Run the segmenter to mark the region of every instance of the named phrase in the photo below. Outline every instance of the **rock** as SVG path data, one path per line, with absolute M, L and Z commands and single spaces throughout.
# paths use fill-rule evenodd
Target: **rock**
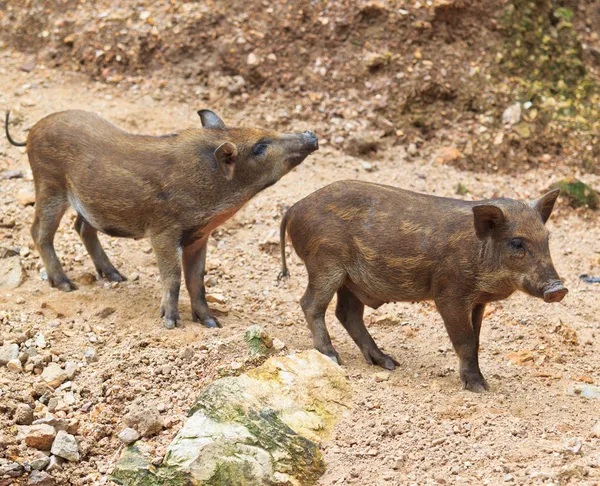
M 4 258 L 0 259 L 0 288 L 7 288 L 11 289 L 16 288 L 22 283 L 24 276 L 19 256 L 14 256 L 12 257 Z
M 388 381 L 390 378 L 390 373 L 388 372 L 383 371 L 381 372 L 375 373 L 374 377 L 376 382 L 381 382 Z
M 248 328 L 244 336 L 245 341 L 248 343 L 250 356 L 268 356 L 273 345 L 272 339 L 261 326 L 255 325 Z
M 414 156 L 418 154 L 418 150 L 416 145 L 415 143 L 411 143 L 408 145 L 407 152 L 408 154 L 412 156 Z
M 21 361 L 18 359 L 13 359 L 8 362 L 6 366 L 9 371 L 16 372 L 18 373 L 23 371 Z
M 46 383 L 53 388 L 56 388 L 62 384 L 66 380 L 68 376 L 66 372 L 56 363 L 52 362 L 47 365 L 44 369 L 41 375 L 42 380 Z
M 150 437 L 162 431 L 163 423 L 158 411 L 151 407 L 141 407 L 133 410 L 124 416 L 124 421 L 128 427 L 132 428 L 139 432 L 144 437 Z
M 371 52 L 366 54 L 364 58 L 364 63 L 366 67 L 370 70 L 375 70 L 384 66 L 390 63 L 392 56 L 391 52 L 387 51 L 383 53 L 377 53 Z
M 32 425 L 36 425 L 43 424 L 48 425 L 52 427 L 57 431 L 61 431 L 62 430 L 67 432 L 72 433 L 72 429 L 71 425 L 67 419 L 62 418 L 58 418 L 50 416 L 50 417 L 35 420 Z
M 119 440 L 125 444 L 125 445 L 129 445 L 138 440 L 142 437 L 141 436 L 139 432 L 129 427 L 125 429 L 118 435 Z
M 463 184 L 460 182 L 459 182 L 456 187 L 455 193 L 462 196 L 467 194 L 468 192 L 469 194 L 469 189 Z
M 247 60 L 247 64 L 250 66 L 255 66 L 259 64 L 261 62 L 260 61 L 257 55 L 253 52 L 252 52 L 248 55 Z
M 363 156 L 377 151 L 379 144 L 379 137 L 377 134 L 370 132 L 362 132 L 362 131 L 349 136 L 344 145 L 345 152 L 353 156 Z
M 528 139 L 531 137 L 532 129 L 532 125 L 526 122 L 522 122 L 518 124 L 513 126 L 513 130 L 522 138 L 524 139 Z
M 19 67 L 20 70 L 24 72 L 28 73 L 34 70 L 36 66 L 36 63 L 33 61 L 28 61 L 30 62 L 26 62 Z
M 0 180 L 7 179 L 13 179 L 22 178 L 24 175 L 22 171 L 16 170 L 5 170 L 1 172 L 0 173 Z
M 286 344 L 284 342 L 277 338 L 273 338 L 273 344 L 272 348 L 275 352 L 279 352 L 285 349 L 286 348 Z
M 312 485 L 323 474 L 325 467 L 318 444 L 330 436 L 336 423 L 349 409 L 343 404 L 351 402 L 349 385 L 344 370 L 318 351 L 312 350 L 291 356 L 271 358 L 259 367 L 237 377 L 226 377 L 212 383 L 202 391 L 190 412 L 190 417 L 168 448 L 161 465 L 153 468 L 149 451 L 137 446 L 130 446 L 124 451 L 113 472 L 113 479 L 125 484 L 192 484 Z
M 576 383 L 578 384 L 573 384 L 568 388 L 567 393 L 570 395 L 579 396 L 588 399 L 600 399 L 600 387 L 592 385 L 586 384 Z
M 19 251 L 17 249 L 9 247 L 1 246 L 0 247 L 0 259 L 19 255 Z
M 362 161 L 361 164 L 362 168 L 367 172 L 374 172 L 378 170 L 377 166 L 367 161 Z
M 68 380 L 72 380 L 76 373 L 78 368 L 77 363 L 71 361 L 67 361 L 65 364 L 65 373 L 67 374 L 67 378 Z
M 29 477 L 27 484 L 29 486 L 52 486 L 55 484 L 53 479 L 51 475 L 44 471 L 34 470 Z
M 4 344 L 0 349 L 0 365 L 7 365 L 11 360 L 18 359 L 19 353 L 19 345 L 15 343 L 10 344 Z
M 5 465 L 0 465 L 0 478 L 6 476 L 14 478 L 22 476 L 24 472 L 24 469 L 22 465 L 16 462 L 12 462 Z M 8 485 L 12 484 L 11 482 L 7 482 Z M 1 485 L 5 483 L 0 483 Z
M 502 118 L 503 123 L 511 125 L 518 124 L 521 120 L 521 116 L 522 112 L 521 108 L 521 104 L 518 102 L 505 109 L 503 113 Z
M 116 309 L 115 309 L 111 307 L 105 307 L 100 311 L 96 313 L 96 316 L 100 318 L 100 319 L 104 319 L 116 312 Z
M 22 190 L 17 193 L 16 197 L 16 201 L 23 206 L 27 206 L 34 205 L 35 201 L 35 193 L 31 190 Z
M 61 458 L 56 456 L 51 456 L 50 459 L 49 464 L 47 467 L 47 471 L 58 471 L 62 469 L 62 465 L 65 461 Z
M 72 462 L 78 462 L 80 457 L 79 454 L 78 445 L 74 436 L 62 430 L 57 433 L 51 449 L 52 454 Z
M 14 416 L 15 423 L 19 425 L 31 425 L 33 421 L 34 417 L 33 410 L 29 405 L 21 403 L 17 407 Z
M 90 347 L 86 348 L 83 353 L 87 363 L 93 363 L 98 361 L 97 352 L 94 348 L 90 346 Z
M 598 421 L 591 430 L 591 433 L 592 437 L 600 438 L 600 421 Z
M 440 149 L 437 153 L 435 157 L 435 162 L 439 164 L 447 164 L 453 162 L 462 158 L 462 154 L 458 148 L 454 146 L 450 146 L 448 147 L 444 147 Z
M 50 461 L 50 457 L 44 454 L 43 454 L 39 456 L 30 461 L 31 468 L 34 470 L 43 470 L 49 465 Z
M 572 207 L 588 207 L 593 210 L 600 208 L 600 198 L 597 192 L 589 186 L 576 178 L 566 178 L 557 182 L 551 186 L 551 189 L 559 188 L 561 191 L 561 196 L 566 198 Z
M 41 450 L 50 450 L 56 435 L 55 429 L 49 425 L 45 424 L 41 424 L 24 427 L 22 430 L 20 435 L 24 438 L 26 444 L 30 447 Z
M 206 295 L 206 302 L 211 303 L 226 304 L 226 300 L 224 296 L 220 294 L 208 294 L 210 295 Z

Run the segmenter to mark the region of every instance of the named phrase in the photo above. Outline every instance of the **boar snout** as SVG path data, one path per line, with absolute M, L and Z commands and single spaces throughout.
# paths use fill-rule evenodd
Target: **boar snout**
M 317 151 L 319 147 L 318 144 L 318 139 L 315 133 L 311 131 L 307 131 L 302 134 L 301 134 L 304 141 L 308 149 L 311 152 Z
M 543 298 L 546 303 L 553 303 L 560 302 L 568 292 L 568 289 L 564 287 L 560 281 L 554 281 L 544 286 L 543 291 Z

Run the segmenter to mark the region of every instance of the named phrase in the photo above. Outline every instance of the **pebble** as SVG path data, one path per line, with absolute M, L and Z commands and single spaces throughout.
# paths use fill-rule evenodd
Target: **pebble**
M 124 416 L 124 421 L 127 426 L 136 430 L 144 437 L 149 437 L 158 434 L 162 429 L 163 423 L 157 410 L 147 407 L 133 410 Z
M 50 457 L 49 465 L 47 467 L 47 471 L 58 471 L 62 469 L 62 465 L 65 461 L 61 458 L 54 455 Z
M 600 438 L 600 421 L 598 421 L 591 430 L 591 433 L 592 437 Z
M 23 206 L 27 206 L 32 205 L 35 203 L 35 195 L 33 191 L 34 190 L 22 190 L 17 193 L 16 198 L 17 202 Z
M 80 457 L 79 454 L 78 445 L 74 436 L 62 430 L 57 434 L 51 449 L 52 454 L 72 462 L 78 462 Z
M 190 360 L 194 355 L 194 351 L 193 349 L 188 347 L 189 348 L 185 348 L 181 353 L 181 358 L 186 360 Z
M 94 348 L 90 346 L 90 347 L 86 348 L 83 353 L 87 363 L 93 363 L 98 361 L 97 352 Z
M 390 378 L 390 373 L 388 372 L 383 371 L 381 372 L 375 373 L 374 377 L 376 382 L 381 382 L 388 381 Z
M 418 150 L 416 145 L 415 143 L 411 143 L 408 145 L 407 152 L 408 154 L 412 156 L 414 156 L 418 154 Z
M 29 405 L 25 404 L 19 404 L 16 409 L 14 417 L 15 423 L 18 425 L 31 425 L 33 421 L 34 417 L 33 410 Z
M 105 307 L 95 315 L 101 319 L 105 319 L 117 311 L 115 309 L 111 307 Z
M 140 433 L 136 430 L 128 427 L 123 430 L 118 436 L 118 439 L 126 445 L 129 445 L 136 441 L 140 439 L 141 437 Z
M 50 450 L 51 447 L 56 436 L 56 432 L 54 428 L 46 424 L 40 424 L 25 427 L 22 431 L 22 435 L 24 436 L 25 443 L 30 447 L 41 450 Z
M 8 362 L 6 366 L 9 371 L 16 372 L 22 372 L 23 370 L 21 362 L 19 359 L 13 359 Z
M 29 486 L 52 486 L 55 484 L 53 479 L 51 475 L 44 471 L 34 470 L 29 477 L 27 484 Z
M 4 476 L 13 477 L 19 477 L 23 474 L 24 470 L 23 466 L 17 462 L 14 462 L 1 466 L 0 467 L 0 478 Z M 11 482 L 7 482 L 8 485 L 12 484 Z M 5 483 L 0 483 L 1 485 Z
M 18 359 L 19 353 L 19 348 L 18 344 L 13 343 L 11 344 L 6 344 L 0 347 L 0 365 L 7 365 L 10 360 Z
M 66 380 L 68 376 L 66 372 L 56 363 L 52 362 L 47 365 L 44 369 L 41 375 L 42 380 L 52 387 L 52 388 L 56 388 L 62 384 Z
M 50 461 L 50 457 L 44 454 L 43 454 L 39 456 L 30 461 L 30 465 L 33 470 L 43 470 L 49 465 Z
M 65 364 L 65 373 L 66 373 L 69 380 L 73 379 L 73 378 L 76 373 L 78 368 L 77 363 L 71 361 L 67 361 Z

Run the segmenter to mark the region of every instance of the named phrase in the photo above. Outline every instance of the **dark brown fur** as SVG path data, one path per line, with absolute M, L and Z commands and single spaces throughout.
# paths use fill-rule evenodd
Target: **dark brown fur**
M 355 181 L 342 181 L 331 184 L 296 203 L 284 216 L 281 228 L 282 274 L 287 275 L 284 249 L 286 228 L 296 252 L 304 262 L 308 271 L 309 283 L 301 302 L 316 348 L 334 359 L 338 360 L 324 322 L 325 312 L 336 291 L 338 298 L 336 314 L 368 361 L 393 370 L 395 361 L 379 349 L 366 329 L 363 319 L 364 305 L 376 308 L 387 302 L 433 300 L 442 316 L 460 362 L 460 373 L 464 388 L 479 391 L 489 388 L 478 366 L 479 333 L 485 306 L 488 302 L 505 299 L 518 289 L 550 302 L 561 300 L 565 293 L 551 260 L 548 244 L 548 233 L 544 225 L 552 210 L 558 191 L 550 192 L 531 206 L 517 200 L 505 199 L 471 202 L 431 196 L 387 186 Z M 516 246 L 521 240 L 523 248 Z
M 207 110 L 200 110 L 203 129 L 191 129 L 165 137 L 144 136 L 127 133 L 94 114 L 82 111 L 68 111 L 52 114 L 38 122 L 30 131 L 26 145 L 35 185 L 36 199 L 32 236 L 44 262 L 50 284 L 68 292 L 75 287 L 65 274 L 54 250 L 53 237 L 65 211 L 70 204 L 78 214 L 75 225 L 100 275 L 114 281 L 124 279 L 107 258 L 97 237 L 98 231 L 115 236 L 134 238 L 149 237 L 156 255 L 163 285 L 161 309 L 167 327 L 174 327 L 179 320 L 178 303 L 182 262 L 187 287 L 191 297 L 193 318 L 211 328 L 220 324 L 208 310 L 203 282 L 207 240 L 212 230 L 227 220 L 257 193 L 276 182 L 318 147 L 316 138 L 312 132 L 301 134 L 283 134 L 259 129 L 227 128 L 218 116 Z M 5 129 L 8 135 L 8 115 Z

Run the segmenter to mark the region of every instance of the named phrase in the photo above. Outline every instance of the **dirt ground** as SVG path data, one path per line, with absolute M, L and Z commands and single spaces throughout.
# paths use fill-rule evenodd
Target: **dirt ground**
M 513 175 L 464 172 L 436 161 L 437 145 L 409 156 L 404 145 L 387 148 L 368 160 L 350 156 L 327 144 L 277 184 L 263 192 L 213 235 L 208 253 L 208 294 L 225 296 L 225 313 L 218 313 L 223 329 L 206 329 L 191 321 L 188 294 L 182 290 L 180 304 L 185 329 L 164 330 L 159 319 L 160 281 L 149 242 L 100 237 L 110 259 L 129 280 L 121 285 L 92 280 L 93 266 L 73 228 L 74 212 L 66 214 L 56 237 L 56 247 L 66 271 L 79 285 L 79 290 L 68 295 L 53 289 L 40 277 L 41 262 L 28 235 L 34 207 L 20 204 L 20 196 L 34 187 L 25 154 L 2 139 L 0 146 L 0 170 L 23 170 L 24 178 L 0 181 L 0 245 L 19 247 L 27 278 L 18 289 L 0 292 L 0 333 L 4 341 L 43 333 L 55 360 L 81 363 L 73 382 L 75 402 L 56 414 L 77 420 L 82 460 L 53 473 L 58 484 L 90 485 L 105 484 L 119 452 L 123 415 L 133 406 L 159 407 L 165 420 L 165 431 L 148 441 L 159 459 L 203 386 L 245 359 L 243 334 L 248 325 L 259 324 L 286 344 L 288 353 L 311 348 L 311 340 L 298 302 L 307 280 L 303 266 L 294 254 L 289 259 L 291 278 L 279 284 L 278 227 L 284 208 L 324 185 L 340 179 L 367 180 L 445 196 L 479 199 L 500 196 L 531 199 L 540 195 L 556 179 L 574 174 L 540 167 Z M 521 294 L 490 306 L 483 325 L 480 361 L 492 391 L 481 395 L 461 391 L 456 358 L 440 317 L 432 304 L 389 304 L 367 314 L 367 324 L 377 343 L 401 363 L 386 382 L 374 379 L 380 369 L 368 366 L 330 309 L 327 323 L 353 387 L 353 409 L 322 448 L 328 468 L 319 485 L 542 484 L 600 484 L 600 439 L 591 436 L 591 429 L 600 419 L 600 401 L 569 395 L 569 386 L 582 382 L 600 385 L 600 286 L 582 283 L 579 274 L 600 274 L 600 226 L 597 212 L 571 209 L 562 199 L 549 223 L 554 264 L 570 291 L 563 303 L 551 305 Z M 0 111 L 17 106 L 12 138 L 25 139 L 25 130 L 47 113 L 69 108 L 91 109 L 126 130 L 149 134 L 169 133 L 188 126 L 199 126 L 196 109 L 212 108 L 229 123 L 280 129 L 258 96 L 238 112 L 199 100 L 158 100 L 136 89 L 122 90 L 77 75 L 39 68 L 28 74 L 17 69 L 27 58 L 5 51 L 0 64 Z M 23 461 L 34 453 L 17 439 L 12 414 L 17 403 L 34 403 L 36 417 L 46 416 L 47 407 L 32 398 L 30 390 L 39 377 L 31 373 L 10 373 L 4 366 L 0 370 L 0 458 Z M 324 130 L 322 122 L 312 125 L 309 103 L 302 114 L 287 121 L 296 130 Z M 92 345 L 99 359 L 87 365 L 82 352 Z M 20 479 L 0 480 L 0 484 L 25 484 L 27 473 Z M 458 182 L 469 188 L 467 196 L 455 196 Z M 585 182 L 600 188 L 600 176 L 587 176 Z M 115 310 L 106 317 L 97 314 L 108 307 Z

